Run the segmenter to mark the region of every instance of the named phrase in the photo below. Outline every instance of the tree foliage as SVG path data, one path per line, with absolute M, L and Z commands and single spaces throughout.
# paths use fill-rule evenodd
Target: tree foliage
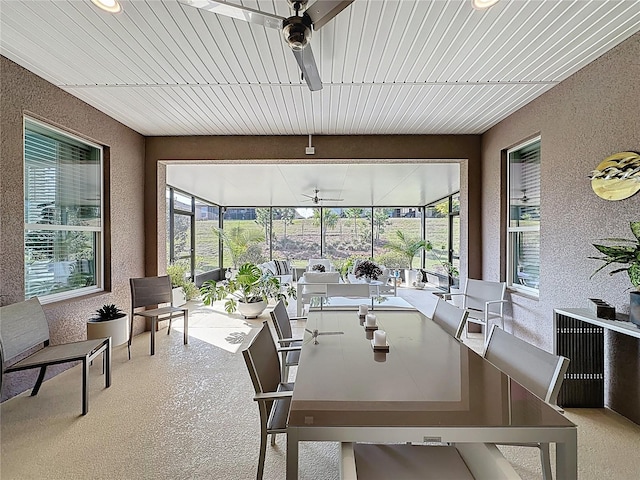
M 412 237 L 406 236 L 401 230 L 397 230 L 396 233 L 397 243 L 390 243 L 389 248 L 403 255 L 408 263 L 409 269 L 412 269 L 412 263 L 415 256 L 423 249 L 431 250 L 432 246 L 431 243 L 417 237 Z
M 249 249 L 250 245 L 264 241 L 262 233 L 252 229 L 243 229 L 241 226 L 237 225 L 228 229 L 222 230 L 216 227 L 215 230 L 222 240 L 224 249 L 229 255 L 232 262 L 233 268 L 237 269 L 240 261 Z

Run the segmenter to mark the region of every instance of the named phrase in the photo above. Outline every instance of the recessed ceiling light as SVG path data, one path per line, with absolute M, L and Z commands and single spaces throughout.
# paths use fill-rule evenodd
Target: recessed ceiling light
M 500 0 L 472 0 L 472 7 L 477 10 L 484 10 L 489 8 L 498 2 Z
M 95 5 L 101 9 L 111 13 L 119 13 L 122 9 L 120 3 L 116 0 L 91 0 Z

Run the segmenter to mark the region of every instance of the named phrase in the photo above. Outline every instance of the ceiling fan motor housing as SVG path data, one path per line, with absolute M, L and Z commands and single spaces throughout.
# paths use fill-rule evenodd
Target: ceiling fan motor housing
M 312 32 L 311 28 L 312 24 L 311 18 L 305 13 L 301 16 L 293 16 L 286 19 L 283 23 L 283 30 L 282 30 L 285 40 L 294 51 L 299 51 L 305 48 L 308 44 L 310 40 Z

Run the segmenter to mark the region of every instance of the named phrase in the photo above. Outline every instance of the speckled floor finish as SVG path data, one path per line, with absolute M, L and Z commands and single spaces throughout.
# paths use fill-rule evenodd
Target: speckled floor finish
M 37 397 L 28 397 L 28 392 L 4 403 L 1 408 L 1 448 L 0 479 L 255 479 L 259 439 L 258 410 L 252 399 L 253 390 L 240 352 L 268 312 L 257 320 L 247 321 L 222 313 L 221 307 L 204 307 L 196 303 L 192 305 L 189 346 L 182 345 L 181 320 L 168 336 L 164 328 L 157 337 L 156 356 L 149 357 L 149 332 L 134 338 L 131 361 L 127 360 L 126 346 L 114 349 L 112 388 L 105 389 L 99 361 L 91 367 L 89 414 L 81 417 L 80 369 L 76 367 L 46 382 Z M 579 479 L 584 480 L 637 480 L 640 476 L 640 427 L 607 409 L 571 409 L 565 414 L 579 426 Z M 302 443 L 300 449 L 300 479 L 338 480 L 338 445 L 331 443 Z M 524 479 L 541 478 L 536 450 L 510 447 L 503 450 Z M 264 480 L 282 480 L 285 476 L 285 436 L 279 434 L 276 446 L 267 448 Z M 428 313 L 434 308 L 428 291 L 402 290 L 398 293 Z M 480 348 L 481 339 L 473 338 L 468 341 L 473 348 Z

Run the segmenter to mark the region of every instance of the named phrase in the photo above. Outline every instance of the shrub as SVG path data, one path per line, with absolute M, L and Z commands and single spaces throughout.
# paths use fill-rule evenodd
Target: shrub
M 387 268 L 392 269 L 397 269 L 404 268 L 406 264 L 405 257 L 401 254 L 397 252 L 393 251 L 387 251 L 377 256 L 377 260 L 379 264 L 383 265 Z
M 200 292 L 193 281 L 187 278 L 187 267 L 183 265 L 175 263 L 167 267 L 167 273 L 171 279 L 172 287 L 175 288 L 182 287 L 187 301 L 198 296 Z

